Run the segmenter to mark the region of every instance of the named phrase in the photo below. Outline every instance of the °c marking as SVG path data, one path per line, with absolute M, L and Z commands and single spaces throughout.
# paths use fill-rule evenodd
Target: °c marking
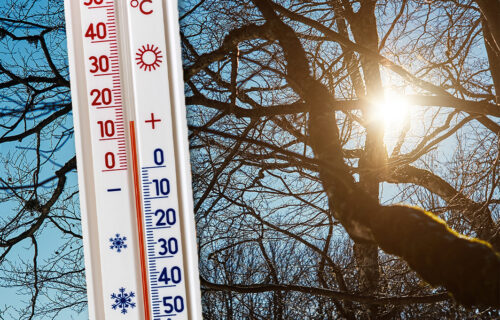
M 145 15 L 148 15 L 153 13 L 153 10 L 147 10 L 147 9 L 143 7 L 145 3 L 149 3 L 152 4 L 152 0 L 141 0 L 140 2 L 137 0 L 132 0 L 130 3 L 130 5 L 134 8 L 140 7 L 139 8 L 140 12 Z
M 144 121 L 147 123 L 151 123 L 152 128 L 154 131 L 155 127 L 155 122 L 159 122 L 162 120 L 160 119 L 155 119 L 154 117 L 154 113 L 151 113 L 151 119 L 149 120 Z

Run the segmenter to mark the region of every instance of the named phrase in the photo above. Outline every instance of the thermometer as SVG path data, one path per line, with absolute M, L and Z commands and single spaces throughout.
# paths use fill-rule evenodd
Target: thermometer
M 201 305 L 187 135 L 178 26 L 177 0 L 65 0 L 65 6 L 74 122 L 88 298 L 89 319 L 201 319 Z

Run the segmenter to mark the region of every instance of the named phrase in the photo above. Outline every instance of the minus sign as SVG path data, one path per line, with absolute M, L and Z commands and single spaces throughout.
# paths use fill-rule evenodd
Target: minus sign
M 110 189 L 107 189 L 108 192 L 114 192 L 121 191 L 121 188 L 114 188 Z

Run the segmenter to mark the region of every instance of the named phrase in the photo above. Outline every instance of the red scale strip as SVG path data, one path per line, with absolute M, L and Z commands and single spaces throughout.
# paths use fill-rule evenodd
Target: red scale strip
M 127 170 L 127 157 L 123 110 L 122 102 L 118 50 L 117 31 L 115 15 L 114 0 L 105 1 L 105 5 L 91 8 L 105 8 L 107 17 L 106 26 L 107 27 L 108 39 L 104 40 L 91 41 L 91 43 L 109 42 L 109 59 L 111 62 L 111 73 L 96 75 L 101 76 L 111 77 L 111 88 L 114 101 L 113 106 L 98 107 L 94 109 L 115 108 L 115 121 L 116 137 L 99 139 L 102 141 L 107 140 L 116 141 L 118 151 L 119 167 L 102 171 L 105 172 Z M 141 273 L 144 305 L 145 319 L 150 320 L 149 297 L 147 278 L 146 262 L 144 244 L 144 238 L 141 200 L 140 189 L 140 183 L 138 171 L 138 164 L 135 129 L 133 120 L 130 124 L 130 133 L 132 162 L 136 208 L 139 236 L 139 241 L 141 264 Z
M 115 112 L 115 122 L 117 137 L 116 141 L 118 150 L 117 155 L 119 159 L 119 169 L 127 169 L 127 156 L 125 138 L 123 111 L 121 92 L 119 64 L 118 50 L 117 31 L 114 5 L 113 5 L 107 9 L 107 19 L 106 26 L 107 24 L 108 37 L 114 41 L 110 41 L 109 50 L 109 55 L 111 62 L 113 73 L 106 74 L 112 78 L 112 88 Z M 108 2 L 113 4 L 113 0 Z

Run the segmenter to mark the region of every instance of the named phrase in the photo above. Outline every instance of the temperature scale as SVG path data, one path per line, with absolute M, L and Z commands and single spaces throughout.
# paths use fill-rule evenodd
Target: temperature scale
M 65 4 L 79 184 L 86 271 L 89 312 L 90 319 L 201 319 L 201 308 L 197 256 L 183 87 L 177 4 L 175 0 L 66 0 Z

